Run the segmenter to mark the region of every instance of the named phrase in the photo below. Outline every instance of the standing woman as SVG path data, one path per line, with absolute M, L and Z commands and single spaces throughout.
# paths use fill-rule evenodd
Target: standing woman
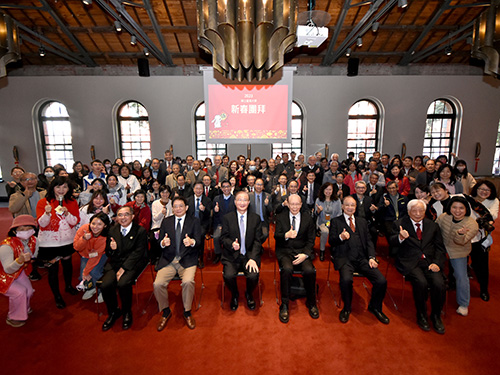
M 329 234 L 330 221 L 334 218 L 342 214 L 340 198 L 339 200 L 335 191 L 334 192 L 333 184 L 327 182 L 321 186 L 315 204 L 315 210 L 317 217 L 317 227 L 320 231 L 320 261 L 324 261 L 325 250 Z
M 67 307 L 60 293 L 58 276 L 59 266 L 59 260 L 61 260 L 65 285 L 65 291 L 73 295 L 78 293 L 76 289 L 72 287 L 71 283 L 72 279 L 72 267 L 71 256 L 74 251 L 73 246 L 73 240 L 76 233 L 76 226 L 80 219 L 78 205 L 72 196 L 73 190 L 72 185 L 66 177 L 57 177 L 50 184 L 46 197 L 42 199 L 38 202 L 36 210 L 38 223 L 40 227 L 38 238 L 39 244 L 39 250 L 38 259 L 45 261 L 50 265 L 48 268 L 48 277 L 49 285 L 54 296 L 57 308 L 62 309 Z
M 147 193 L 142 190 L 137 190 L 134 194 L 134 200 L 125 205 L 132 207 L 134 212 L 134 216 L 133 221 L 137 224 L 142 226 L 148 233 L 151 227 L 151 218 L 152 220 L 151 210 L 148 205 L 146 200 L 147 198 Z
M 343 183 L 350 187 L 350 194 L 355 194 L 355 183 L 363 178 L 362 174 L 358 169 L 358 167 L 355 161 L 350 161 L 347 167 L 347 174 L 345 178 Z
M 37 187 L 47 190 L 50 184 L 55 177 L 54 178 L 55 174 L 53 167 L 49 166 L 46 166 L 43 171 L 43 173 L 38 175 L 38 183 Z
M 170 187 L 167 185 L 162 185 L 159 189 L 160 199 L 153 201 L 152 206 L 152 225 L 150 235 L 150 258 L 153 263 L 160 257 L 162 251 L 159 242 L 158 237 L 161 224 L 164 218 L 173 215 L 172 207 L 170 199 L 171 191 Z
M 458 196 L 451 198 L 445 212 L 435 221 L 440 227 L 446 249 L 453 269 L 456 282 L 456 298 L 458 305 L 457 313 L 463 316 L 467 316 L 470 299 L 470 285 L 467 273 L 467 258 L 471 251 L 471 241 L 476 235 L 478 231 L 478 225 L 471 215 L 470 205 L 464 197 Z
M 30 309 L 30 300 L 34 292 L 26 272 L 26 268 L 35 252 L 36 248 L 35 228 L 37 227 L 36 220 L 30 215 L 18 215 L 13 221 L 8 233 L 8 237 L 0 244 L 0 292 L 9 298 L 9 311 L 5 322 L 12 327 L 21 327 L 26 323 Z
M 404 176 L 404 170 L 400 165 L 395 164 L 390 166 L 385 176 L 386 185 L 390 181 L 395 181 L 398 185 L 398 193 L 406 197 L 410 193 L 411 187 L 408 177 Z
M 460 180 L 457 180 L 454 174 L 453 169 L 449 164 L 442 164 L 437 172 L 437 177 L 436 181 L 444 184 L 451 195 L 459 194 L 463 194 L 463 186 Z
M 476 184 L 476 181 L 472 175 L 468 172 L 467 165 L 465 160 L 460 159 L 456 161 L 455 166 L 453 170 L 455 176 L 457 180 L 461 182 L 463 187 L 463 192 L 465 195 L 469 195 L 473 186 Z
M 480 298 L 484 301 L 489 301 L 490 298 L 488 289 L 489 275 L 489 253 L 492 242 L 490 234 L 495 228 L 493 226 L 494 222 L 498 216 L 499 210 L 499 203 L 495 186 L 493 183 L 487 180 L 479 180 L 472 189 L 469 202 L 473 211 L 473 216 L 478 223 L 480 229 L 472 241 L 471 261 L 471 265 L 475 273 L 480 286 Z
M 84 191 L 84 183 L 83 178 L 84 176 L 83 165 L 81 161 L 76 161 L 73 165 L 73 171 L 69 176 L 70 180 L 78 186 L 78 188 L 74 189 L 79 192 Z

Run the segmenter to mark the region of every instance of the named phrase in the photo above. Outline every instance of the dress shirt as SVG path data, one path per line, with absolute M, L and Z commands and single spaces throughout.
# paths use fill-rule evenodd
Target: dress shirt
M 126 227 L 121 226 L 120 231 L 124 237 L 125 236 L 128 235 L 128 234 L 130 231 L 133 223 L 131 223 Z M 125 233 L 124 231 L 125 229 Z M 126 234 L 123 234 L 124 233 Z
M 293 218 L 294 216 L 295 218 L 295 231 L 297 231 L 298 232 L 300 227 L 301 217 L 300 210 L 299 213 L 295 215 L 293 215 L 290 211 L 289 215 L 290 221 L 290 226 L 292 226 Z

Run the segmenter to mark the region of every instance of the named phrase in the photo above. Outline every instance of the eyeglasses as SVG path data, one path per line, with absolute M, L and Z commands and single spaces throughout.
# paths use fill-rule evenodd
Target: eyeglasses
M 131 213 L 121 213 L 117 214 L 117 217 L 121 218 L 126 217 L 132 216 L 131 215 Z
M 490 192 L 492 191 L 488 188 L 479 188 L 476 190 L 486 192 Z

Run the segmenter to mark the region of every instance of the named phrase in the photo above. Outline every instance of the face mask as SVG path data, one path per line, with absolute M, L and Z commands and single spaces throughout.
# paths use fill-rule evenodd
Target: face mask
M 17 231 L 16 233 L 16 237 L 22 240 L 26 240 L 30 238 L 33 234 L 34 236 L 35 230 L 33 229 L 29 229 L 31 230 L 21 231 Z
M 457 170 L 461 172 L 463 172 L 465 170 L 465 166 L 457 166 Z
M 54 173 L 52 172 L 45 172 L 44 175 L 48 178 L 50 178 L 54 176 Z
M 249 166 L 249 170 L 251 171 L 255 171 L 256 170 L 256 166 Z
M 106 164 L 105 167 L 107 168 L 111 168 L 112 165 L 110 164 Z
M 150 165 L 149 161 L 148 163 L 147 161 L 145 164 L 146 167 L 149 167 Z

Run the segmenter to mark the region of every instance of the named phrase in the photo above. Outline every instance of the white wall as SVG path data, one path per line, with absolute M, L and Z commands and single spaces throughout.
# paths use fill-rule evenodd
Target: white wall
M 9 177 L 9 171 L 13 165 L 12 148 L 15 144 L 19 150 L 21 163 L 26 169 L 38 172 L 33 131 L 32 111 L 36 103 L 43 99 L 57 100 L 67 105 L 72 125 L 74 153 L 75 160 L 90 161 L 89 145 L 95 145 L 97 158 L 114 158 L 115 154 L 112 137 L 113 107 L 126 100 L 137 100 L 147 107 L 150 118 L 153 155 L 162 157 L 164 150 L 173 144 L 175 154 L 184 156 L 194 152 L 194 136 L 192 132 L 192 115 L 195 104 L 203 99 L 202 77 L 170 76 L 139 77 L 81 76 L 59 77 L 7 77 L 0 80 L 0 164 L 5 179 Z M 414 155 L 422 152 L 426 112 L 431 102 L 437 98 L 452 96 L 459 100 L 464 110 L 459 152 L 460 156 L 468 161 L 472 169 L 474 162 L 474 152 L 476 141 L 482 144 L 482 153 L 477 174 L 490 174 L 492 165 L 498 124 L 500 117 L 500 96 L 499 81 L 479 76 L 362 76 L 355 77 L 335 76 L 294 76 L 294 99 L 304 104 L 306 113 L 305 154 L 324 150 L 325 143 L 329 145 L 329 150 L 344 155 L 346 149 L 347 111 L 354 102 L 365 97 L 377 98 L 385 108 L 385 122 L 382 151 L 390 154 L 399 153 L 403 142 L 407 144 L 407 154 Z M 269 158 L 270 145 L 252 145 L 252 156 L 261 155 Z M 228 149 L 231 157 L 246 153 L 246 145 L 231 145 Z M 0 186 L 0 196 L 5 195 L 5 189 Z

